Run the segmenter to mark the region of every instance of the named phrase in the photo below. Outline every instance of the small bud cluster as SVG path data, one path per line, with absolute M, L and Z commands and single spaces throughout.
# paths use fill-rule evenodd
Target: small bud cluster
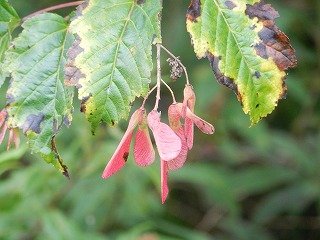
M 184 101 L 181 103 L 174 101 L 169 107 L 168 111 L 169 125 L 160 121 L 160 114 L 156 109 L 147 114 L 143 106 L 132 114 L 128 127 L 119 145 L 105 169 L 102 175 L 103 178 L 108 178 L 122 168 L 125 164 L 129 155 L 130 145 L 135 129 L 136 131 L 133 154 L 135 162 L 140 166 L 145 167 L 154 162 L 155 154 L 148 129 L 149 128 L 153 134 L 160 158 L 161 174 L 161 189 L 162 203 L 164 203 L 168 195 L 169 189 L 168 190 L 167 179 L 169 170 L 176 170 L 182 167 L 186 160 L 188 152 L 193 147 L 193 132 L 195 124 L 202 132 L 208 134 L 213 134 L 215 130 L 213 126 L 194 114 L 195 96 L 191 85 L 187 84 L 184 90 Z

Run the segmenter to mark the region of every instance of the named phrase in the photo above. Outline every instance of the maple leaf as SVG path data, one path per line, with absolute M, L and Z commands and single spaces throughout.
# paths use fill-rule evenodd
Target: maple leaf
M 151 48 L 155 38 L 160 39 L 160 28 L 158 24 L 158 15 L 161 9 L 160 1 L 156 0 L 142 1 L 130 0 L 108 1 L 102 0 L 92 0 L 82 4 L 78 9 L 75 17 L 70 24 L 70 32 L 77 35 L 76 40 L 68 52 L 68 60 L 66 68 L 65 80 L 67 85 L 74 85 L 78 87 L 78 95 L 81 102 L 81 109 L 85 114 L 92 127 L 93 132 L 102 121 L 112 125 L 117 124 L 120 119 L 126 118 L 130 110 L 130 103 L 138 96 L 145 95 L 148 91 L 151 79 L 152 61 L 152 53 Z
M 71 44 L 73 40 L 73 36 L 67 32 L 68 22 L 61 16 L 51 13 L 45 13 L 33 17 L 29 19 L 22 24 L 23 30 L 17 38 L 13 41 L 12 46 L 5 54 L 4 68 L 6 72 L 10 73 L 12 78 L 11 83 L 7 92 L 7 104 L 6 109 L 8 113 L 7 125 L 9 129 L 20 128 L 27 137 L 29 146 L 34 153 L 39 153 L 47 162 L 52 164 L 66 176 L 68 177 L 67 165 L 65 165 L 56 148 L 55 139 L 63 124 L 70 126 L 72 119 L 72 111 L 73 89 L 64 85 L 63 70 L 66 60 L 66 50 Z
M 279 15 L 277 11 L 272 8 L 270 4 L 266 4 L 262 1 L 228 0 L 192 0 L 187 12 L 187 29 L 191 36 L 195 52 L 198 58 L 208 57 L 209 61 L 218 82 L 233 90 L 241 104 L 244 112 L 249 114 L 252 124 L 256 123 L 262 118 L 273 111 L 279 100 L 285 98 L 287 88 L 285 83 L 286 77 L 285 70 L 296 66 L 297 61 L 287 36 L 275 25 L 274 21 Z

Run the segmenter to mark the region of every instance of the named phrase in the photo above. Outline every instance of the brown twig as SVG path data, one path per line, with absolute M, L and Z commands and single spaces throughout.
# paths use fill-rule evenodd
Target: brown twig
M 24 22 L 30 18 L 39 14 L 41 14 L 47 12 L 56 10 L 69 7 L 77 6 L 83 3 L 85 1 L 76 1 L 74 2 L 70 2 L 57 5 L 53 6 L 40 10 L 28 15 L 22 19 L 22 22 Z

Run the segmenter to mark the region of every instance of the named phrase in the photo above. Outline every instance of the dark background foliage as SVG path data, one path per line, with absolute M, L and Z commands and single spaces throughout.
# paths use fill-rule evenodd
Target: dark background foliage
M 320 2 L 316 0 L 297 0 L 269 1 L 279 12 L 281 16 L 276 22 L 289 37 L 298 57 L 298 67 L 290 71 L 287 79 L 288 91 L 287 100 L 280 101 L 276 110 L 257 125 L 249 128 L 250 123 L 233 93 L 216 82 L 207 60 L 197 60 L 190 44 L 190 38 L 185 29 L 185 17 L 188 1 L 177 0 L 173 1 L 164 0 L 163 21 L 163 44 L 181 59 L 188 69 L 197 96 L 196 113 L 215 125 L 216 133 L 212 136 L 206 136 L 196 131 L 194 150 L 190 152 L 187 164 L 179 171 L 170 172 L 169 182 L 170 194 L 165 205 L 161 205 L 159 163 L 145 169 L 137 167 L 130 156 L 127 166 L 112 178 L 105 180 L 101 179 L 101 173 L 120 140 L 127 123 L 123 121 L 118 127 L 100 126 L 95 136 L 91 135 L 89 125 L 76 102 L 73 125 L 68 129 L 64 129 L 58 138 L 57 145 L 70 170 L 71 180 L 67 180 L 52 167 L 28 151 L 25 141 L 19 149 L 6 152 L 5 145 L 1 146 L 0 165 L 0 239 L 174 239 L 211 239 L 232 240 L 269 239 L 314 240 L 320 238 L 320 147 L 320 11 Z M 15 0 L 10 2 L 22 17 L 42 8 L 64 2 L 58 1 Z M 171 85 L 177 96 L 181 101 L 184 83 L 182 78 Z M 162 95 L 163 117 L 170 102 L 169 93 Z M 166 57 L 163 53 L 163 67 L 164 79 L 169 82 L 169 67 L 165 65 Z M 57 12 L 66 16 L 70 9 Z M 1 90 L 1 96 L 5 95 L 6 85 Z M 3 97 L 0 104 L 5 105 Z

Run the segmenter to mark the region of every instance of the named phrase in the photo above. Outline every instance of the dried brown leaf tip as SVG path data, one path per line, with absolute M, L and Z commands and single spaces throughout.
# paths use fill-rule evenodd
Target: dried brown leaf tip
M 61 172 L 66 178 L 70 180 L 70 176 L 68 170 L 68 168 L 64 163 L 57 150 L 55 141 L 55 137 L 52 137 L 51 142 L 51 148 L 54 153 L 55 157 L 56 160 L 58 161 L 60 170 Z
M 179 57 L 176 58 L 178 59 L 174 59 L 168 58 L 167 61 L 169 64 L 171 68 L 170 72 L 171 74 L 170 73 L 170 78 L 174 81 L 181 77 L 183 72 L 183 68 L 181 66 L 179 62 Z
M 201 13 L 201 4 L 200 0 L 191 0 L 191 2 L 188 8 L 186 16 L 187 16 L 187 19 L 193 22 L 196 22 L 198 17 L 200 17 Z
M 255 45 L 255 49 L 257 53 L 260 57 L 265 58 L 271 57 L 277 66 L 281 71 L 286 70 L 289 68 L 294 68 L 297 64 L 297 60 L 295 56 L 295 52 L 291 45 L 288 37 L 275 25 L 274 20 L 279 17 L 279 13 L 269 4 L 265 4 L 263 0 L 253 5 L 247 4 L 247 8 L 245 12 L 248 16 L 252 19 L 256 17 L 263 25 L 263 27 L 258 34 L 263 43 L 259 43 Z

